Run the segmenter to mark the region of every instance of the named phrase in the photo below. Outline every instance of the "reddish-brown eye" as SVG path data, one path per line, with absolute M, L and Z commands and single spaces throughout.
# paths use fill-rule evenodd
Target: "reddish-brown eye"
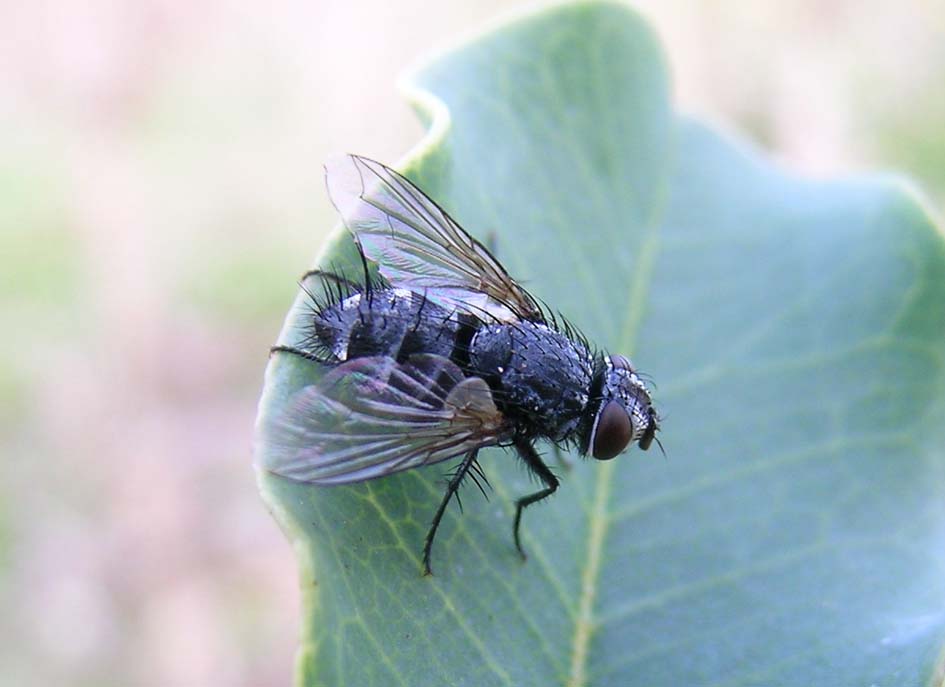
M 622 355 L 617 354 L 610 356 L 610 361 L 614 368 L 619 369 L 623 369 L 632 372 L 634 369 L 630 360 L 626 357 Z
M 593 458 L 601 460 L 609 460 L 621 453 L 631 440 L 633 433 L 631 419 L 623 407 L 618 402 L 611 400 L 600 410 L 597 418 L 591 440 Z

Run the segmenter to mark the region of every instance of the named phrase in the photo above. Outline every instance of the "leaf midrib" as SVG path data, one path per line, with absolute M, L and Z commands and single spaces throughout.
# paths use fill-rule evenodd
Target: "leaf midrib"
M 584 687 L 587 683 L 587 668 L 589 647 L 595 626 L 594 609 L 605 541 L 610 522 L 608 513 L 613 475 L 615 468 L 614 461 L 606 461 L 597 469 L 595 488 L 589 526 L 588 545 L 581 582 L 581 590 L 571 655 L 571 666 L 567 687 Z M 622 327 L 618 350 L 630 352 L 634 349 L 654 267 L 659 249 L 661 221 L 668 191 L 668 171 L 664 173 L 652 210 L 644 225 L 648 230 L 641 247 L 640 255 L 629 294 L 625 323 Z

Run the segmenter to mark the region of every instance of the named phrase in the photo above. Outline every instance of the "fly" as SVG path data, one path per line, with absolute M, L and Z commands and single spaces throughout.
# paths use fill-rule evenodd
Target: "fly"
M 272 353 L 296 355 L 326 369 L 320 380 L 292 395 L 282 413 L 267 419 L 256 440 L 267 470 L 299 482 L 333 485 L 364 481 L 462 456 L 434 515 L 423 548 L 423 572 L 429 575 L 432 545 L 445 508 L 468 475 L 478 484 L 485 476 L 477 462 L 480 449 L 491 446 L 511 447 L 531 472 L 541 480 L 543 488 L 517 500 L 513 528 L 514 543 L 524 559 L 520 530 L 523 509 L 555 493 L 560 483 L 535 449 L 537 440 L 548 440 L 556 449 L 572 447 L 599 460 L 611 460 L 635 442 L 646 451 L 655 439 L 660 423 L 647 388 L 628 357 L 597 352 L 576 329 L 544 308 L 508 274 L 496 258 L 413 183 L 378 162 L 354 155 L 334 159 L 325 167 L 329 195 L 357 245 L 365 275 L 356 283 L 339 274 L 314 270 L 301 280 L 321 279 L 325 295 L 312 298 L 307 338 L 297 346 L 273 346 Z M 379 276 L 369 276 L 368 263 L 375 263 Z

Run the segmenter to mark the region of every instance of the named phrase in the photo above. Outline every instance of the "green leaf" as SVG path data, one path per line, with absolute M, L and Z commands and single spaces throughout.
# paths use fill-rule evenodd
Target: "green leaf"
M 664 58 L 648 26 L 622 5 L 584 1 L 521 18 L 439 58 L 413 77 L 408 89 L 432 131 L 403 169 L 478 237 L 494 232 L 502 262 L 538 296 L 567 315 L 602 349 L 628 354 L 656 380 L 667 457 L 633 450 L 611 462 L 580 461 L 565 474 L 558 495 L 524 514 L 526 564 L 516 555 L 511 536 L 513 500 L 535 488 L 512 454 L 495 448 L 480 460 L 496 489 L 489 503 L 468 488 L 463 517 L 451 508 L 436 540 L 433 577 L 421 577 L 420 553 L 426 529 L 442 493 L 443 464 L 348 487 L 313 488 L 261 473 L 261 492 L 296 548 L 300 562 L 305 615 L 297 678 L 302 685 L 830 685 L 924 685 L 934 681 L 945 631 L 945 242 L 913 195 L 889 178 L 814 183 L 784 173 L 741 144 L 671 110 Z M 260 414 L 277 413 L 289 394 L 317 377 L 306 361 L 276 355 L 269 365 Z M 317 263 L 356 267 L 349 239 L 340 232 Z M 305 323 L 302 299 L 287 319 L 282 342 L 297 340 Z

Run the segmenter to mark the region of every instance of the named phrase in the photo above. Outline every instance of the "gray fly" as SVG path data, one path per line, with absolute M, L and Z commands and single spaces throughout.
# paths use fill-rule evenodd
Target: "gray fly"
M 422 548 L 424 572 L 429 575 L 432 544 L 445 509 L 467 475 L 481 488 L 485 476 L 476 460 L 481 447 L 511 447 L 530 471 L 542 481 L 543 489 L 517 499 L 513 530 L 515 545 L 524 558 L 519 528 L 524 508 L 555 493 L 560 483 L 534 447 L 538 439 L 601 460 L 613 459 L 632 443 L 648 450 L 660 426 L 646 386 L 627 357 L 597 352 L 572 325 L 542 306 L 516 282 L 486 247 L 471 236 L 414 184 L 382 164 L 356 155 L 333 159 L 325 168 L 329 194 L 360 251 L 364 275 L 355 282 L 338 273 L 316 270 L 303 275 L 302 284 L 311 297 L 306 336 L 298 346 L 273 346 L 273 353 L 299 356 L 326 371 L 317 383 L 294 393 L 281 413 L 268 418 L 260 428 L 256 446 L 267 470 L 293 480 L 321 485 L 336 485 L 364 481 L 462 456 L 450 478 Z M 319 296 L 306 286 L 315 279 L 323 286 Z

